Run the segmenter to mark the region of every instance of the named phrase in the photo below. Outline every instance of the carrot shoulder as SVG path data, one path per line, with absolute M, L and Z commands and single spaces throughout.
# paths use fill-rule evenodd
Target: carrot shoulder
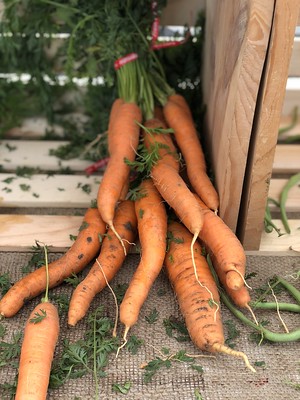
M 162 268 L 164 260 L 166 248 L 167 220 L 166 210 L 161 197 L 150 179 L 145 179 L 140 186 L 140 198 L 135 201 L 135 210 L 138 223 L 138 230 L 141 249 L 141 260 L 131 280 L 120 307 L 120 320 L 125 326 L 124 340 L 126 340 L 126 336 L 129 329 L 137 322 L 140 310 L 148 295 L 152 285 Z
M 184 98 L 177 94 L 178 95 L 170 96 L 163 109 L 166 120 L 168 125 L 173 128 L 176 141 L 183 155 L 183 157 L 186 163 L 187 174 L 193 188 L 199 196 L 210 209 L 217 210 L 219 207 L 219 200 L 218 195 L 206 172 L 206 163 L 202 147 L 188 106 Z
M 49 288 L 55 287 L 61 283 L 68 277 L 81 271 L 99 252 L 101 244 L 99 239 L 99 235 L 103 235 L 106 230 L 106 225 L 102 220 L 96 208 L 89 208 L 84 216 L 80 231 L 75 241 L 67 252 L 59 259 L 49 264 Z M 5 317 L 11 317 L 17 313 L 27 301 L 41 294 L 46 289 L 46 281 L 45 266 L 42 266 L 15 283 L 3 297 L 0 302 L 0 314 Z
M 81 319 L 85 316 L 93 299 L 107 284 L 116 274 L 122 265 L 126 256 L 119 240 L 110 228 L 103 240 L 101 251 L 98 257 L 87 275 L 75 289 L 71 297 L 68 315 L 68 325 L 73 326 Z M 121 201 L 116 210 L 114 221 L 114 226 L 117 229 L 127 251 L 130 247 L 131 243 L 135 240 L 136 234 L 136 227 L 137 223 L 134 208 L 134 203 L 129 200 Z
M 57 308 L 52 304 L 48 302 L 42 302 L 36 306 L 30 315 L 25 325 L 24 338 L 22 343 L 19 366 L 18 380 L 15 400 L 45 400 L 47 396 L 47 392 L 52 362 L 55 348 L 58 340 L 59 330 L 59 318 Z M 39 322 L 32 322 L 37 318 L 37 314 L 44 316 Z

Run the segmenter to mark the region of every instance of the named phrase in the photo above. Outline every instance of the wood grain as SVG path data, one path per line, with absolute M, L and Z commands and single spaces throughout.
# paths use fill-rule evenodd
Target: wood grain
M 279 237 L 278 234 L 274 231 L 270 233 L 262 232 L 260 244 L 259 249 L 261 251 L 266 251 L 279 252 L 288 251 L 293 254 L 292 248 L 295 251 L 300 252 L 300 220 L 291 220 L 289 223 L 291 230 L 291 234 L 285 234 Z M 274 224 L 280 229 L 283 234 L 284 232 L 284 228 L 282 222 L 279 220 L 273 220 Z
M 296 24 L 300 5 L 298 0 L 289 0 L 285 1 L 276 1 L 272 29 L 268 52 L 260 94 L 257 104 L 256 118 L 253 130 L 248 162 L 239 223 L 238 235 L 246 250 L 255 250 L 259 248 L 263 225 L 264 215 L 276 145 L 285 90 Z
M 232 230 L 236 230 L 240 202 L 243 185 L 249 145 L 257 97 L 271 29 L 274 1 L 255 0 L 249 1 L 219 1 L 214 0 L 207 2 L 206 11 L 206 25 L 205 60 L 203 78 L 204 99 L 207 106 L 206 123 L 206 135 L 205 140 L 214 170 L 216 186 L 220 196 L 220 215 Z
M 272 167 L 272 174 L 292 174 L 300 172 L 300 145 L 295 144 L 289 145 L 285 144 L 285 145 L 276 144 L 274 160 Z

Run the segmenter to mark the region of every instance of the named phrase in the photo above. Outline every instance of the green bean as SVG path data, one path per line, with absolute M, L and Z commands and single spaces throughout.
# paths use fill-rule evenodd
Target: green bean
M 278 333 L 271 331 L 260 325 L 257 325 L 249 319 L 239 310 L 233 305 L 226 294 L 222 291 L 220 291 L 220 296 L 223 302 L 232 313 L 242 322 L 260 333 L 264 339 L 273 342 L 289 342 L 296 341 L 300 340 L 300 328 L 288 333 Z
M 294 286 L 283 278 L 278 276 L 276 277 L 279 283 L 287 289 L 289 293 L 293 296 L 296 301 L 300 304 L 300 291 Z
M 276 310 L 278 305 L 279 310 L 282 311 L 287 311 L 291 312 L 300 313 L 300 305 L 291 303 L 281 302 L 275 303 L 277 302 L 252 302 L 251 301 L 250 306 L 254 309 L 255 309 Z
M 290 189 L 297 184 L 300 180 L 300 173 L 297 173 L 291 177 L 285 185 L 281 193 L 280 198 L 280 206 L 281 218 L 284 226 L 287 233 L 291 233 L 286 213 L 286 209 L 285 207 L 288 195 Z

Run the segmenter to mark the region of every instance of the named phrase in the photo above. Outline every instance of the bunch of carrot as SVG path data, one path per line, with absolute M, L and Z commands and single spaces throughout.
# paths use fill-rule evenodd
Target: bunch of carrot
M 5 317 L 13 317 L 27 301 L 41 294 L 47 287 L 51 288 L 62 283 L 68 276 L 82 271 L 91 261 L 95 261 L 87 275 L 73 292 L 69 306 L 68 323 L 72 327 L 85 316 L 95 296 L 108 285 L 121 267 L 131 246 L 138 238 L 141 245 L 141 258 L 120 307 L 120 320 L 124 326 L 124 346 L 130 328 L 137 323 L 140 311 L 154 282 L 164 265 L 176 294 L 192 340 L 200 349 L 212 352 L 222 352 L 243 358 L 249 368 L 253 370 L 244 353 L 231 350 L 225 346 L 220 312 L 218 289 L 202 254 L 200 242 L 213 259 L 215 270 L 224 288 L 238 306 L 249 307 L 250 297 L 245 282 L 246 257 L 242 246 L 234 234 L 217 215 L 219 200 L 217 192 L 207 174 L 205 157 L 189 106 L 184 98 L 168 86 L 160 67 L 156 62 L 155 73 L 148 72 L 142 60 L 136 59 L 124 64 L 117 72 L 119 96 L 112 105 L 108 128 L 108 146 L 109 160 L 98 190 L 97 207 L 88 209 L 77 239 L 63 257 L 49 264 L 45 274 L 46 266 L 39 268 L 15 284 L 0 301 L 0 314 Z

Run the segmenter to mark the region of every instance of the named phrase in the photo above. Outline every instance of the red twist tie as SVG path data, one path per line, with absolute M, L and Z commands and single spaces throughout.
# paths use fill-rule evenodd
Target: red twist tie
M 159 27 L 160 21 L 158 17 L 155 17 L 152 24 L 152 43 L 156 41 L 157 41 L 159 34 Z
M 186 36 L 183 40 L 177 41 L 179 40 L 165 42 L 153 43 L 152 42 L 151 49 L 154 50 L 158 50 L 164 48 L 175 47 L 184 44 L 188 39 L 190 35 L 190 32 L 188 32 Z
M 114 67 L 116 71 L 126 64 L 135 60 L 138 58 L 138 54 L 136 53 L 130 53 L 125 56 L 118 59 L 114 62 Z
M 97 171 L 98 169 L 103 168 L 108 164 L 109 158 L 110 157 L 106 157 L 106 158 L 101 159 L 92 164 L 85 169 L 86 174 L 89 175 Z

